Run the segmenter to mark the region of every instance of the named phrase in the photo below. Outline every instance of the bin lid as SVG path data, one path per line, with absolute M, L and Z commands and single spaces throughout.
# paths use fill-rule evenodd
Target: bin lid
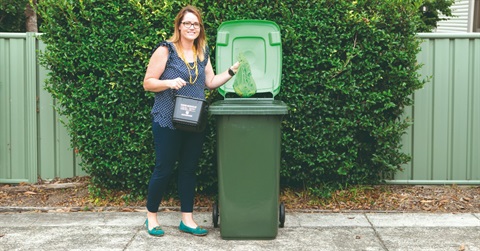
M 223 22 L 219 27 L 217 32 L 216 51 L 216 73 L 225 71 L 238 60 L 238 56 L 241 52 L 248 61 L 251 68 L 252 76 L 255 81 L 257 89 L 257 93 L 270 93 L 272 98 L 276 96 L 280 91 L 282 67 L 282 48 L 280 30 L 279 26 L 275 22 L 264 20 L 236 20 Z M 225 97 L 227 93 L 235 93 L 233 86 L 235 80 L 235 76 L 225 84 L 218 88 L 219 93 Z
M 283 115 L 288 113 L 287 105 L 282 101 L 278 100 L 274 100 L 258 99 L 253 98 L 245 99 L 240 98 L 236 99 L 229 99 L 217 101 L 209 106 L 209 110 L 210 114 L 215 115 Z

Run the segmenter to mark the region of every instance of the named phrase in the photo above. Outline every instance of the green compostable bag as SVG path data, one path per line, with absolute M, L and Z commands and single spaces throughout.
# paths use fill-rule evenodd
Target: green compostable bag
M 236 74 L 236 77 L 233 84 L 233 88 L 238 96 L 247 98 L 253 96 L 256 92 L 257 90 L 256 85 L 251 73 L 251 69 L 249 64 L 247 60 L 241 52 L 238 57 L 240 65 Z

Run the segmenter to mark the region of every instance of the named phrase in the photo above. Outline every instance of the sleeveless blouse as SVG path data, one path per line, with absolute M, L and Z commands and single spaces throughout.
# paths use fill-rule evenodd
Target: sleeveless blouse
M 195 70 L 190 70 L 190 74 L 188 72 L 189 70 L 182 59 L 179 56 L 172 42 L 163 41 L 156 45 L 152 52 L 152 53 L 161 46 L 165 46 L 168 48 L 169 54 L 165 70 L 159 79 L 162 80 L 174 79 L 179 77 L 186 81 L 186 85 L 178 90 L 169 89 L 155 93 L 154 104 L 151 112 L 154 122 L 158 123 L 161 127 L 167 127 L 171 129 L 175 129 L 172 122 L 172 119 L 174 107 L 174 99 L 175 95 L 180 95 L 198 98 L 205 99 L 205 68 L 207 64 L 209 56 L 209 50 L 207 46 L 204 53 L 205 57 L 203 61 L 201 61 L 197 57 L 198 77 L 194 84 L 189 83 L 190 77 L 191 76 L 192 82 L 196 77 Z M 189 66 L 193 66 L 192 62 Z

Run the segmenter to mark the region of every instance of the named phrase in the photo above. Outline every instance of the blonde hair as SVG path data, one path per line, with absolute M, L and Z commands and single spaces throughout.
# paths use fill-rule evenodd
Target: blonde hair
M 202 61 L 205 59 L 205 49 L 207 44 L 205 30 L 200 11 L 195 7 L 190 5 L 181 9 L 177 15 L 174 22 L 174 32 L 168 41 L 172 42 L 181 56 L 183 54 L 183 50 L 180 44 L 181 35 L 179 29 L 183 19 L 186 13 L 192 13 L 198 18 L 200 26 L 200 32 L 199 36 L 195 39 L 194 44 L 196 52 L 197 51 L 199 59 Z

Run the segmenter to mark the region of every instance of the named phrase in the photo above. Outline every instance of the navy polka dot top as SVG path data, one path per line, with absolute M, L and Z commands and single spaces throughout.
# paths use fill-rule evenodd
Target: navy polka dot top
M 165 70 L 159 79 L 162 80 L 174 79 L 180 77 L 188 83 L 185 86 L 178 90 L 169 89 L 155 93 L 155 98 L 153 107 L 151 113 L 153 117 L 153 121 L 157 123 L 162 127 L 167 127 L 171 129 L 175 129 L 173 125 L 172 120 L 174 105 L 174 99 L 175 95 L 180 95 L 198 98 L 205 99 L 205 68 L 207 64 L 209 56 L 209 51 L 207 46 L 205 53 L 205 58 L 202 62 L 197 58 L 198 72 L 199 75 L 194 84 L 189 84 L 190 76 L 191 75 L 192 82 L 196 77 L 195 70 L 190 70 L 190 75 L 184 61 L 178 55 L 173 43 L 167 41 L 163 41 L 156 45 L 152 52 L 152 53 L 161 46 L 165 46 L 168 48 L 169 54 Z M 194 66 L 192 62 L 190 66 Z

